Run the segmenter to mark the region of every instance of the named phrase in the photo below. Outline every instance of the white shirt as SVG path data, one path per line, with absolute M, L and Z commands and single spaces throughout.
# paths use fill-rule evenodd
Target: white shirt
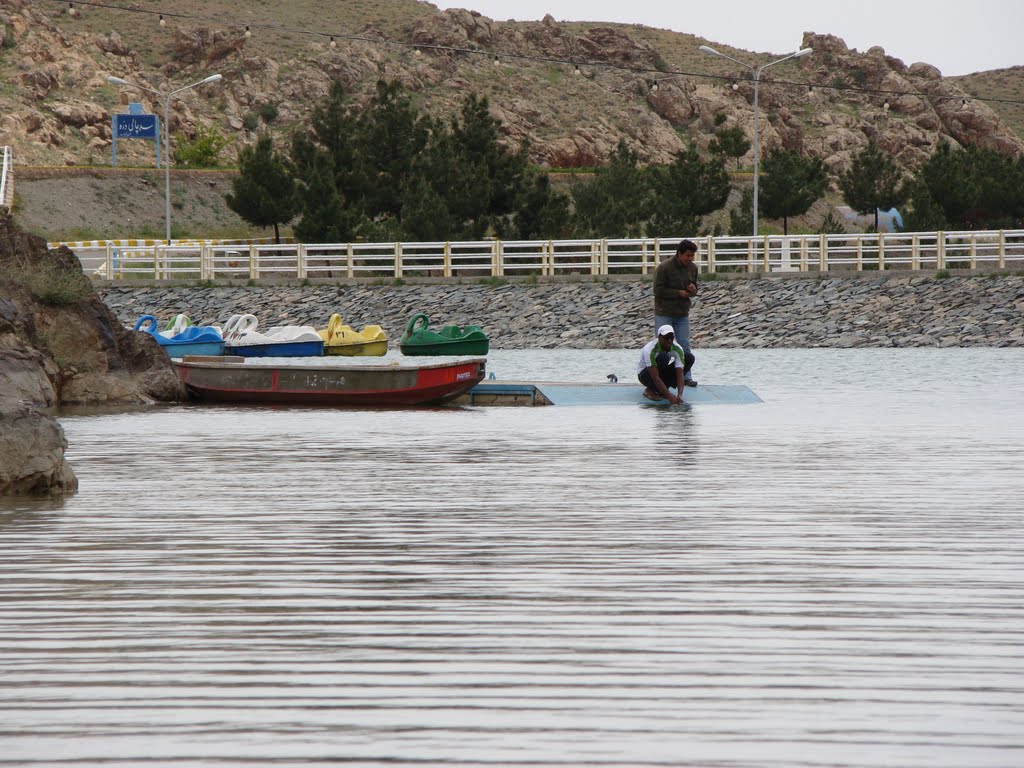
M 650 366 L 657 368 L 657 355 L 662 352 L 672 355 L 675 368 L 685 368 L 684 361 L 684 352 L 681 346 L 673 342 L 669 350 L 661 350 L 658 336 L 644 346 L 640 353 L 639 359 L 637 363 L 636 371 L 637 375 Z

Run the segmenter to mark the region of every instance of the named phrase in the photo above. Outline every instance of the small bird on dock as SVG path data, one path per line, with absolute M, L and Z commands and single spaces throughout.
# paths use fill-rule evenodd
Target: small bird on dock
M 610 383 L 616 383 L 618 382 L 618 378 L 616 374 L 612 373 L 607 375 L 607 379 L 608 379 Z

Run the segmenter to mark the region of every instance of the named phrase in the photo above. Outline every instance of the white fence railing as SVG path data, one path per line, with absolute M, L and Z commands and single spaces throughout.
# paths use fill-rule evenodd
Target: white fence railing
M 448 278 L 553 276 L 575 274 L 602 276 L 651 274 L 659 262 L 673 253 L 681 237 L 666 238 L 517 241 L 490 240 L 478 241 L 315 244 L 287 243 L 254 243 L 238 245 L 215 243 L 124 245 L 114 244 L 70 244 L 88 273 L 113 280 L 212 280 L 222 278 L 253 280 L 280 278 L 313 279 L 364 278 L 392 279 L 427 277 Z M 693 238 L 699 247 L 697 262 L 702 271 L 714 273 L 830 272 L 965 269 L 1024 269 L 1024 230 L 934 232 Z
M 2 154 L 2 170 L 0 170 L 0 206 L 4 206 L 11 207 L 13 200 L 13 154 L 10 146 L 3 146 L 0 150 L 0 154 Z

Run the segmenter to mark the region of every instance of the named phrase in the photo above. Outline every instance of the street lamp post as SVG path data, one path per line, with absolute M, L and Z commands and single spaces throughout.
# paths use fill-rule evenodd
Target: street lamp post
M 712 55 L 724 58 L 746 68 L 752 72 L 753 76 L 754 97 L 753 102 L 754 127 L 753 134 L 753 199 L 752 203 L 753 225 L 753 237 L 758 236 L 758 173 L 759 153 L 758 90 L 760 78 L 762 71 L 776 64 L 792 59 L 804 57 L 813 53 L 813 48 L 803 48 L 771 62 L 755 67 L 706 45 L 699 46 L 699 51 Z
M 168 245 L 171 241 L 171 214 L 170 191 L 170 137 L 169 114 L 170 101 L 173 96 L 183 91 L 205 84 L 217 82 L 222 79 L 222 74 L 214 74 L 204 79 L 168 92 L 159 91 L 113 76 L 107 78 L 109 83 L 137 89 L 157 95 L 163 100 L 164 108 L 165 186 L 165 213 L 166 239 Z

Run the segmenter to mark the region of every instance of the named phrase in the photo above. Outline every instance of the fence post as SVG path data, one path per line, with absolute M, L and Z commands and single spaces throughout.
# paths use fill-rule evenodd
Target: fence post
M 452 276 L 451 259 L 451 245 L 450 241 L 445 241 L 443 248 L 443 276 L 447 278 Z
M 976 269 L 976 243 L 977 233 L 971 235 L 970 242 L 970 268 L 972 271 Z
M 936 265 L 936 271 L 945 269 L 945 233 L 939 230 L 936 234 L 936 246 L 937 250 Z
M 707 249 L 708 273 L 716 273 L 715 252 L 715 241 L 714 237 L 708 236 Z
M 884 237 L 884 233 L 877 233 L 878 241 L 878 267 L 880 272 L 885 272 L 885 266 Z
M 830 261 L 828 249 L 828 237 L 824 232 L 819 235 L 819 272 L 830 272 Z M 802 265 L 806 263 L 806 238 L 803 242 Z
M 354 277 L 353 252 L 352 243 L 348 242 L 346 245 L 346 276 L 350 279 Z
M 863 271 L 863 235 L 856 235 L 856 271 Z
M 912 255 L 911 253 L 912 260 L 911 267 L 913 272 L 920 269 L 919 240 L 919 235 L 915 233 L 912 238 Z
M 205 280 L 210 278 L 209 270 L 210 254 L 210 249 L 211 247 L 209 243 L 203 243 L 200 247 L 200 279 Z
M 250 279 L 259 279 L 259 252 L 256 244 L 249 244 L 249 265 Z
M 307 258 L 306 247 L 304 243 L 298 243 L 296 249 L 296 273 L 298 279 L 303 279 L 307 277 Z
M 998 233 L 998 268 L 1001 269 L 1005 268 L 1005 230 L 1000 229 Z
M 395 241 L 393 248 L 394 261 L 393 266 L 393 275 L 396 279 L 402 277 L 402 261 L 403 253 L 401 241 Z
M 770 272 L 770 264 L 769 241 L 769 236 L 765 235 L 762 239 L 761 245 L 762 245 L 764 255 L 763 262 L 764 271 L 766 274 Z

